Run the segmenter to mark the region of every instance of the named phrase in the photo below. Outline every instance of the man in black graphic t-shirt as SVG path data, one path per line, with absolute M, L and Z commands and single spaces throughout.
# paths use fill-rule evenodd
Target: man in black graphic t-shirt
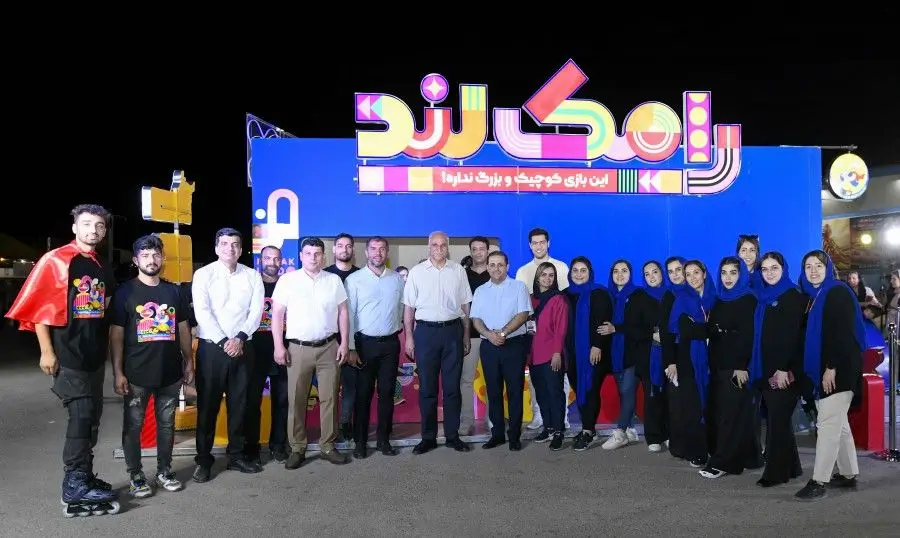
M 248 386 L 247 409 L 245 420 L 245 457 L 249 460 L 259 460 L 260 454 L 261 407 L 266 377 L 270 381 L 271 427 L 268 442 L 269 449 L 274 459 L 279 462 L 284 462 L 287 458 L 288 445 L 287 441 L 288 397 L 287 367 L 274 363 L 274 345 L 271 329 L 272 321 L 271 317 L 272 303 L 271 298 L 282 267 L 282 256 L 280 248 L 267 246 L 260 251 L 261 267 L 261 275 L 265 292 L 264 307 L 260 324 L 251 341 L 255 353 Z
M 353 415 L 355 404 L 356 384 L 359 368 L 353 365 L 345 364 L 341 367 L 341 387 L 340 418 L 341 425 L 338 442 L 344 442 L 354 438 Z M 342 233 L 334 239 L 333 252 L 335 263 L 322 270 L 338 275 L 344 283 L 349 275 L 359 270 L 359 267 L 352 264 L 352 260 L 354 252 L 354 239 L 350 234 Z M 338 334 L 338 342 L 340 345 L 340 338 Z
M 153 396 L 157 431 L 157 470 L 154 481 L 156 485 L 170 491 L 177 491 L 183 488 L 171 470 L 176 408 L 182 383 L 190 383 L 193 377 L 192 350 L 187 296 L 175 284 L 159 279 L 163 261 L 163 243 L 156 235 L 147 235 L 136 240 L 133 246 L 133 260 L 139 271 L 138 277 L 127 282 L 120 288 L 110 307 L 111 320 L 110 341 L 116 392 L 124 397 L 123 449 L 130 480 L 130 493 L 137 498 L 152 495 L 152 490 L 142 470 L 140 438 L 149 397 Z
M 63 454 L 66 476 L 63 486 L 63 502 L 75 504 L 87 500 L 95 501 L 115 499 L 110 485 L 93 475 L 93 448 L 97 442 L 99 425 L 103 407 L 103 387 L 108 346 L 108 323 L 106 309 L 116 289 L 112 269 L 97 256 L 96 247 L 106 235 L 109 212 L 99 205 L 83 204 L 72 209 L 74 240 L 67 245 L 50 251 L 39 260 L 23 286 L 22 291 L 6 315 L 18 321 L 21 329 L 35 331 L 40 345 L 40 369 L 54 378 L 52 389 L 68 411 L 68 421 Z

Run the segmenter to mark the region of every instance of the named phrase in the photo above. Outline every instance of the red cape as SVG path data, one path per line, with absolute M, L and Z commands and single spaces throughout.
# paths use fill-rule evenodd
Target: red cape
M 73 258 L 80 254 L 84 254 L 100 265 L 95 252 L 82 252 L 74 241 L 66 245 L 48 252 L 37 262 L 24 283 L 16 299 L 4 317 L 18 321 L 20 325 L 20 330 L 34 331 L 37 324 L 62 327 L 68 324 L 68 306 L 69 266 Z

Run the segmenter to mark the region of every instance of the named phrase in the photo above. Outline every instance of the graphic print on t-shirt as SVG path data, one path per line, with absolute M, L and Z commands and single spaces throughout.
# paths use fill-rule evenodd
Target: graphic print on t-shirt
M 74 319 L 94 319 L 104 317 L 106 291 L 104 282 L 96 278 L 85 275 L 79 278 L 75 278 L 72 283 L 75 290 L 75 295 L 72 302 L 73 316 Z
M 176 337 L 176 330 L 177 320 L 175 307 L 171 307 L 166 304 L 158 304 L 154 302 L 148 302 L 143 305 L 138 305 L 135 309 L 138 315 L 136 321 L 137 339 L 138 343 L 164 341 L 174 341 Z
M 264 306 L 258 331 L 263 332 L 270 332 L 272 323 L 272 301 L 271 297 L 264 297 Z

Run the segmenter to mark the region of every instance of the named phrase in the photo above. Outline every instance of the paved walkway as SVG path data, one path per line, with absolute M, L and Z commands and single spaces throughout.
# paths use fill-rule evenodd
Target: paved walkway
M 443 447 L 424 456 L 414 457 L 408 448 L 392 459 L 377 454 L 341 467 L 313 460 L 297 471 L 287 472 L 279 464 L 268 464 L 262 474 L 249 476 L 223 470 L 224 462 L 217 462 L 215 480 L 203 485 L 188 481 L 193 465 L 192 458 L 176 458 L 175 468 L 188 487 L 182 492 L 126 502 L 119 515 L 66 520 L 59 505 L 61 444 L 65 429 L 65 413 L 49 390 L 49 379 L 38 371 L 36 349 L 2 329 L 0 341 L 0 535 L 18 537 L 43 536 L 155 536 L 239 537 L 256 536 L 554 536 L 802 536 L 897 536 L 900 532 L 900 464 L 886 464 L 861 455 L 861 487 L 856 493 L 836 493 L 816 504 L 800 504 L 791 498 L 811 473 L 813 451 L 808 445 L 801 451 L 806 474 L 801 481 L 766 491 L 754 486 L 760 471 L 709 481 L 700 477 L 695 470 L 665 454 L 649 454 L 643 444 L 609 453 L 598 448 L 577 454 L 569 450 L 551 454 L 543 445 L 527 444 L 520 454 L 502 448 L 460 454 Z M 112 393 L 110 379 L 96 461 L 99 474 L 120 489 L 126 486 L 125 462 L 112 456 L 121 443 L 122 400 Z M 152 472 L 156 463 L 145 458 L 145 467 Z

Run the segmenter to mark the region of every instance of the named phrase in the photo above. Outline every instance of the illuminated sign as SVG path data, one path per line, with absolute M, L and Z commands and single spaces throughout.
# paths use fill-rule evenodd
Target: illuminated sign
M 357 131 L 358 192 L 547 192 L 645 194 L 714 194 L 726 190 L 738 176 L 742 159 L 740 125 L 711 125 L 711 92 L 693 91 L 683 92 L 683 121 L 671 107 L 659 102 L 646 102 L 633 109 L 625 118 L 621 136 L 611 112 L 600 102 L 572 97 L 589 79 L 572 59 L 567 62 L 520 108 L 492 108 L 494 140 L 503 152 L 523 164 L 465 165 L 487 144 L 489 111 L 486 85 L 459 84 L 459 129 L 454 131 L 452 108 L 435 106 L 448 98 L 450 84 L 446 78 L 436 72 L 425 76 L 420 83 L 420 94 L 430 105 L 424 109 L 424 128 L 418 129 L 410 106 L 394 95 L 379 93 L 355 93 L 355 116 L 357 123 L 385 125 L 384 131 Z M 588 134 L 528 133 L 522 131 L 522 109 L 540 126 L 580 127 L 588 130 Z M 422 160 L 438 157 L 451 161 L 440 165 L 380 165 L 368 161 L 390 160 L 400 157 Z M 657 164 L 669 160 L 684 143 L 684 165 L 676 168 L 667 163 L 659 168 L 641 167 L 641 163 Z
M 830 169 L 829 178 L 829 186 L 832 193 L 837 197 L 843 200 L 854 200 L 863 195 L 867 188 L 869 181 L 868 169 L 864 161 L 858 156 L 852 153 L 848 153 L 840 156 L 834 161 Z

